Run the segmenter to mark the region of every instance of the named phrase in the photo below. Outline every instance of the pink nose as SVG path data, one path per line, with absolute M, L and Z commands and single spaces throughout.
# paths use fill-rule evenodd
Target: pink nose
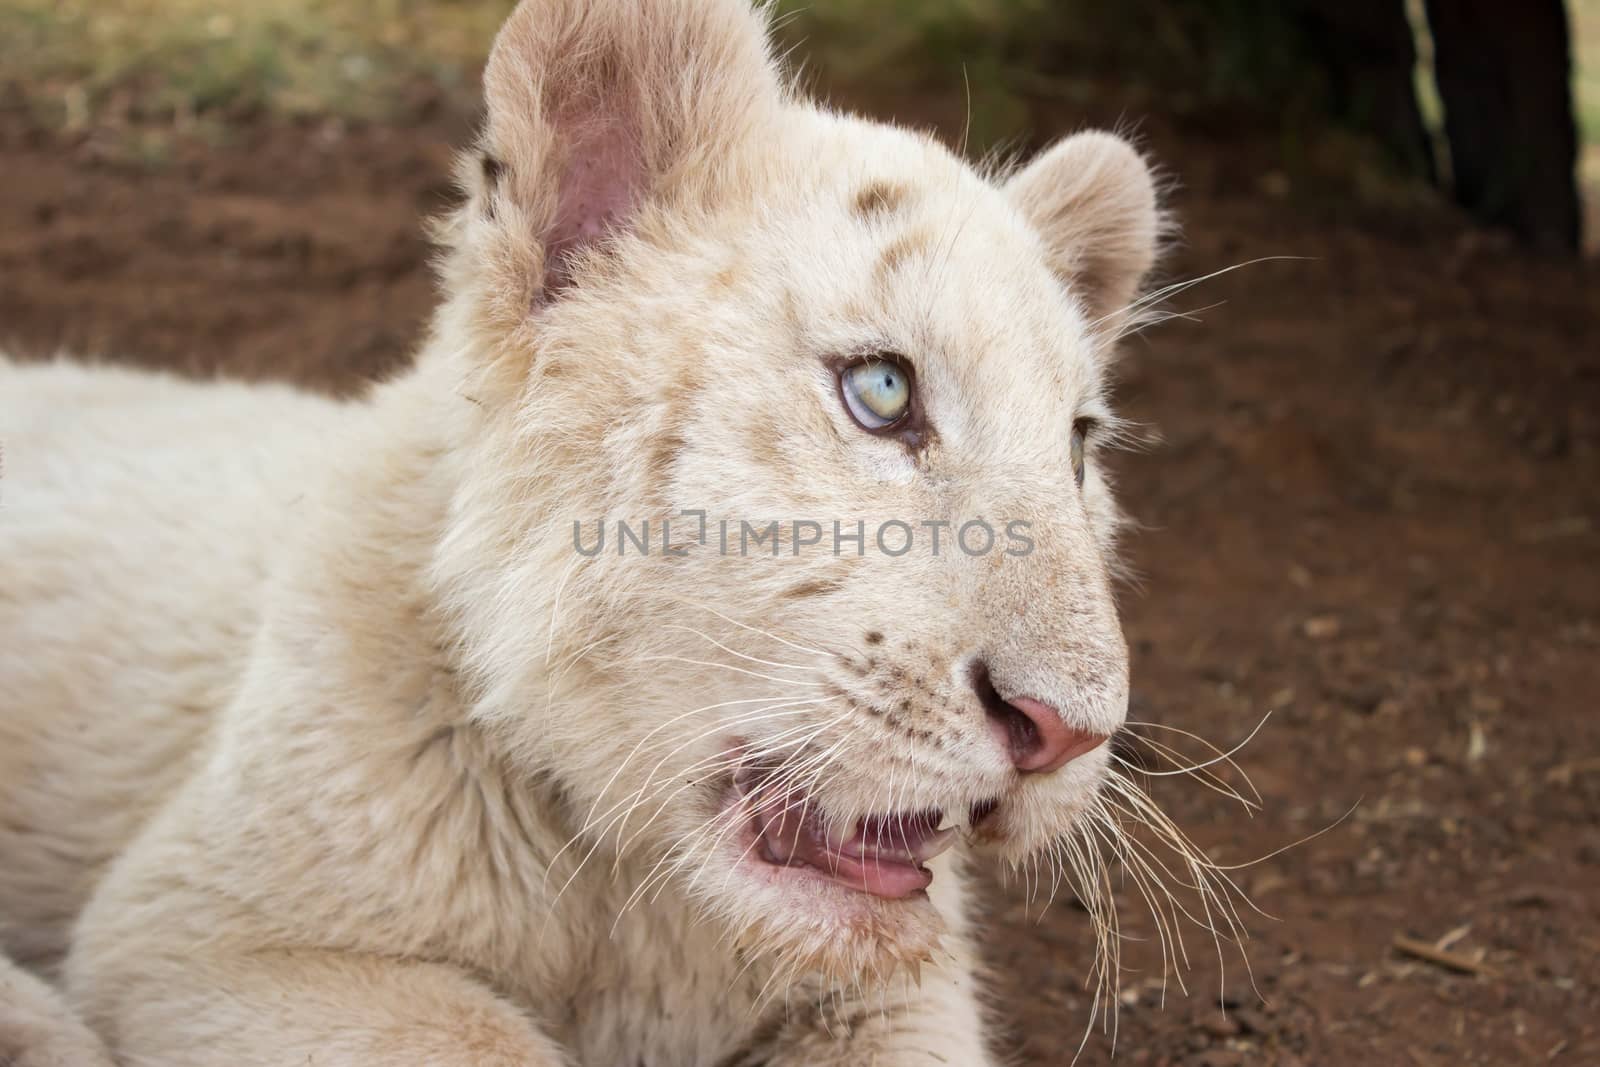
M 1030 697 L 1003 697 L 993 685 L 987 665 L 980 659 L 971 664 L 971 684 L 987 715 L 991 732 L 1019 771 L 1027 773 L 1051 773 L 1106 742 L 1107 736 L 1074 727 L 1066 723 L 1056 708 Z
M 1020 771 L 1034 773 L 1053 772 L 1104 743 L 1108 737 L 1068 725 L 1055 708 L 1029 697 L 1015 697 L 1005 701 L 1005 712 L 999 715 L 991 714 L 991 725 L 997 736 L 1001 735 L 1015 767 Z

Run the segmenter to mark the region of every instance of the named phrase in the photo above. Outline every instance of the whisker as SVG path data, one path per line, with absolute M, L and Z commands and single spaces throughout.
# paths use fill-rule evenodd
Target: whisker
M 640 656 L 638 662 L 674 662 L 694 666 L 718 668 L 781 684 L 800 685 L 819 687 L 827 683 L 816 681 L 809 681 L 770 676 L 732 665 L 715 661 L 700 660 L 668 654 Z
M 1109 313 L 1089 324 L 1092 329 L 1119 316 L 1133 312 L 1185 291 L 1202 283 L 1247 267 L 1275 261 L 1309 261 L 1312 257 L 1284 255 L 1274 255 L 1256 258 L 1231 265 L 1206 274 L 1166 285 L 1144 294 L 1123 307 Z
M 679 624 L 666 624 L 660 628 L 664 630 L 673 630 L 690 633 L 705 640 L 719 649 L 746 661 L 785 670 L 804 671 L 814 670 L 812 666 L 792 664 L 763 659 L 740 652 L 705 634 L 690 627 Z
M 728 623 L 742 629 L 776 641 L 796 650 L 820 657 L 828 657 L 837 656 L 837 652 L 812 648 L 785 638 L 775 633 L 733 618 L 706 604 L 685 598 L 678 598 L 680 602 L 707 612 Z
M 1238 871 L 1257 865 L 1327 834 L 1349 819 L 1359 807 L 1364 798 L 1360 798 L 1335 821 L 1315 831 L 1256 858 L 1242 863 L 1229 865 L 1210 864 L 1210 869 L 1217 871 Z
M 630 761 L 644 749 L 651 737 L 685 718 L 719 708 L 741 704 L 771 701 L 771 696 L 721 702 L 697 708 L 669 719 L 647 733 L 624 758 L 601 789 L 578 831 L 552 858 L 547 868 L 555 862 L 568 847 L 594 827 L 605 815 L 596 818 L 595 812 Z M 718 722 L 714 727 L 681 743 L 664 757 L 664 761 L 686 748 L 718 732 L 780 716 L 765 714 L 780 709 L 800 708 L 823 702 L 826 698 L 807 698 L 771 703 L 749 714 Z M 628 799 L 624 798 L 604 814 L 608 815 Z M 647 784 L 660 765 L 659 761 L 645 780 Z M 670 743 L 676 739 L 668 738 L 660 743 Z M 782 716 L 797 712 L 783 710 Z M 719 752 L 715 758 L 719 758 L 725 754 Z
M 1249 744 L 1266 724 L 1274 712 L 1268 710 L 1252 730 L 1234 747 L 1206 761 L 1187 767 L 1182 767 L 1169 771 L 1159 771 L 1141 770 L 1148 777 L 1163 777 L 1187 774 L 1222 763 L 1236 766 L 1231 758 Z
M 555 913 L 556 905 L 590 860 L 598 851 L 612 827 L 616 827 L 618 863 L 633 839 L 620 842 L 628 815 L 656 798 L 645 794 L 661 765 L 682 749 L 689 747 L 729 724 L 721 725 L 681 744 L 653 767 L 643 786 L 612 806 L 603 818 L 607 824 L 595 835 L 590 847 L 558 891 L 547 912 L 547 919 Z M 685 774 L 714 773 L 735 767 L 744 760 L 744 755 L 718 752 L 697 761 L 683 770 Z M 803 713 L 804 708 L 775 712 L 761 711 L 744 717 L 744 722 L 783 717 Z M 692 779 L 661 801 L 651 822 L 672 799 L 697 783 Z M 810 729 L 810 723 L 784 733 Z M 581 830 L 563 850 L 583 835 Z M 732 725 L 739 725 L 742 721 L 736 719 Z M 618 814 L 612 815 L 620 808 L 624 809 Z M 551 866 L 547 865 L 547 877 Z
M 1139 729 L 1127 731 L 1122 735 L 1130 739 L 1149 744 L 1160 744 L 1152 738 L 1140 734 L 1138 730 L 1154 729 L 1168 731 L 1194 741 L 1213 753 L 1221 754 L 1223 750 L 1199 735 L 1169 724 L 1134 720 L 1129 720 L 1125 725 Z M 1235 761 L 1228 759 L 1225 764 L 1242 779 L 1258 802 L 1263 798 L 1243 768 Z

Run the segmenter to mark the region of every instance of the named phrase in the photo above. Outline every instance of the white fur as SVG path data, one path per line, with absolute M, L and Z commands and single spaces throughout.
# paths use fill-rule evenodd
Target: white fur
M 1148 172 L 1131 148 L 1103 134 L 1071 139 L 998 187 L 924 136 L 818 110 L 782 89 L 759 22 L 737 0 L 526 0 L 500 35 L 487 73 L 488 127 L 461 170 L 469 202 L 441 227 L 445 300 L 415 371 L 347 405 L 292 392 L 71 365 L 0 366 L 0 931 L 13 958 L 62 979 L 81 1015 L 128 1064 L 900 1064 L 986 1064 L 960 868 L 984 852 L 1018 863 L 1076 828 L 1106 762 L 1103 748 L 1050 775 L 1017 776 L 989 729 L 966 669 L 981 654 L 1002 691 L 1048 701 L 1081 726 L 1109 734 L 1123 721 L 1127 662 L 1107 579 L 1116 514 L 1094 463 L 1081 490 L 1066 458 L 1074 418 L 1104 415 L 1105 345 L 1153 257 L 1157 218 Z M 936 861 L 929 897 L 886 901 L 754 861 L 724 805 L 734 744 L 776 758 L 817 757 L 808 791 L 827 819 L 1002 801 L 981 834 Z M 1037 545 L 1031 555 L 730 558 L 697 547 L 681 559 L 576 556 L 572 520 L 663 520 L 688 507 L 751 518 L 1028 519 Z M 884 348 L 911 358 L 935 436 L 919 449 L 860 432 L 838 402 L 828 358 Z

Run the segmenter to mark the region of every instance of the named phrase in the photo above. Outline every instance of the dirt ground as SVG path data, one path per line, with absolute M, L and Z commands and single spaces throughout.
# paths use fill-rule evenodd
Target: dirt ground
M 1154 154 L 1182 184 L 1172 199 L 1186 236 L 1165 272 L 1182 279 L 1262 256 L 1304 256 L 1247 267 L 1191 290 L 1173 309 L 1226 303 L 1138 338 L 1124 355 L 1123 408 L 1160 435 L 1153 448 L 1116 458 L 1129 509 L 1144 525 L 1128 547 L 1140 578 L 1123 600 L 1135 660 L 1133 716 L 1233 745 L 1274 712 L 1239 759 L 1263 797 L 1254 817 L 1185 777 L 1150 782 L 1165 807 L 1220 864 L 1248 864 L 1354 813 L 1326 834 L 1233 873 L 1266 914 L 1250 919 L 1252 985 L 1234 947 L 1218 956 L 1204 931 L 1190 930 L 1186 998 L 1173 986 L 1160 1005 L 1160 955 L 1133 887 L 1120 891 L 1127 930 L 1116 1062 L 1138 1064 L 1600 1064 L 1600 446 L 1600 277 L 1590 268 L 1533 260 L 1410 197 L 1356 196 L 1345 183 L 1278 170 L 1274 147 L 1212 123 L 1151 117 L 1145 126 Z M 466 134 L 465 116 L 434 113 L 391 128 L 265 124 L 234 129 L 226 147 L 179 146 L 162 167 L 128 164 L 103 134 L 50 135 L 16 109 L 0 115 L 0 342 L 39 355 L 57 348 L 199 372 L 275 377 L 343 391 L 404 364 L 434 297 L 418 220 L 447 202 L 448 145 Z M 1023 887 L 995 887 L 989 940 L 1006 1047 L 1024 1064 L 1068 1063 L 1084 1032 L 1091 933 L 1084 912 L 1060 900 L 1040 918 Z M 1083 113 L 1035 100 L 1034 127 L 1044 133 L 1080 125 Z M 1400 952 L 1396 937 L 1443 945 L 1455 968 Z M 1113 1042 L 1097 1030 L 1079 1062 L 1109 1062 Z M 922 99 L 903 111 L 939 117 L 941 105 Z

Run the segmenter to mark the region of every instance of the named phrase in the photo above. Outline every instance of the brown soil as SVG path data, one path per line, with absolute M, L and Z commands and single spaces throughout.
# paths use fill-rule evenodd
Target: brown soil
M 1124 598 L 1135 663 L 1134 717 L 1234 744 L 1271 708 L 1273 717 L 1239 757 L 1263 798 L 1254 818 L 1185 777 L 1151 780 L 1158 798 L 1220 864 L 1245 864 L 1352 815 L 1323 836 L 1233 874 L 1270 917 L 1250 920 L 1254 990 L 1234 948 L 1217 955 L 1206 933 L 1190 929 L 1186 999 L 1174 987 L 1160 1007 L 1160 957 L 1133 887 L 1120 888 L 1127 934 L 1117 1061 L 1138 1064 L 1583 1064 L 1600 1062 L 1600 722 L 1600 312 L 1594 272 L 1528 258 L 1404 197 L 1354 198 L 1340 181 L 1283 176 L 1265 143 L 1153 123 L 1155 153 L 1185 184 L 1173 199 L 1187 235 L 1169 270 L 1179 279 L 1264 255 L 1312 256 L 1251 266 L 1199 287 L 1173 306 L 1226 305 L 1139 338 L 1125 355 L 1124 408 L 1161 435 L 1153 449 L 1118 459 L 1127 504 L 1146 527 L 1129 544 L 1140 580 Z M 465 125 L 441 119 L 390 129 L 252 127 L 235 131 L 227 148 L 183 147 L 159 170 L 117 164 L 96 137 L 59 138 L 0 114 L 0 340 L 34 354 L 60 349 L 195 371 L 273 377 L 343 390 L 403 364 L 434 299 L 418 220 L 445 201 L 448 150 Z M 1020 887 L 995 889 L 992 954 L 1006 1043 L 1024 1063 L 1067 1063 L 1084 1030 L 1092 937 L 1086 915 L 1059 900 L 1042 917 Z M 1397 952 L 1396 936 L 1432 942 L 1454 932 L 1449 948 L 1478 973 L 1459 973 Z M 1035 126 L 1062 129 L 1084 118 L 1039 103 Z M 1079 1062 L 1107 1062 L 1113 1043 L 1097 1031 Z

